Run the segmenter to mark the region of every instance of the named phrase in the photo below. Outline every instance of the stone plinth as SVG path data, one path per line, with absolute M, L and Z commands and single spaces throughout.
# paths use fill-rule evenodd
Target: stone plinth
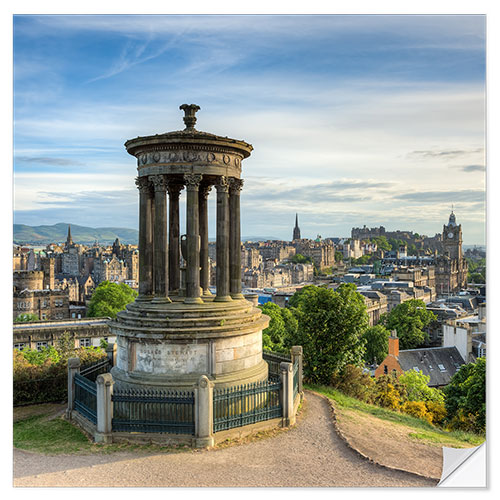
M 185 389 L 196 383 L 201 375 L 207 375 L 218 388 L 265 380 L 268 374 L 267 364 L 262 358 L 262 330 L 268 326 L 269 318 L 247 301 L 243 300 L 221 303 L 204 298 L 204 303 L 196 306 L 176 300 L 169 304 L 142 303 L 136 302 L 127 306 L 127 310 L 118 314 L 117 320 L 110 322 L 110 330 L 117 338 L 117 362 L 112 372 L 117 388 L 147 387 L 148 386 Z

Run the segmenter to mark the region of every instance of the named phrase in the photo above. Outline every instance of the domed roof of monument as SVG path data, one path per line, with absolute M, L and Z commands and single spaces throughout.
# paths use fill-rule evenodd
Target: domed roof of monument
M 139 137 L 125 141 L 125 147 L 130 154 L 134 155 L 138 148 L 150 145 L 173 144 L 177 143 L 182 144 L 201 144 L 217 146 L 223 146 L 237 149 L 245 158 L 248 157 L 253 149 L 252 145 L 244 141 L 197 130 L 194 127 L 197 120 L 195 113 L 201 109 L 197 104 L 183 104 L 178 108 L 184 111 L 185 115 L 183 119 L 186 126 L 184 130 L 171 131 L 165 133 L 148 136 Z

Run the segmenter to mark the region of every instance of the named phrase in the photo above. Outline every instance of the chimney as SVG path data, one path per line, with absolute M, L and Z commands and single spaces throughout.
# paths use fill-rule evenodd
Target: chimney
M 391 334 L 388 340 L 388 354 L 393 356 L 397 358 L 399 355 L 399 339 L 398 339 L 396 330 L 392 330 Z

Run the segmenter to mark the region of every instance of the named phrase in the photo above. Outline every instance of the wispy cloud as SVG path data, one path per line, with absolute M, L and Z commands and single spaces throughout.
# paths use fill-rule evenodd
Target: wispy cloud
M 465 165 L 467 166 L 462 166 L 461 169 L 462 170 L 466 172 L 484 172 L 486 169 L 484 165 Z
M 455 201 L 468 202 L 476 202 L 485 200 L 485 191 L 481 189 L 466 189 L 458 191 L 427 191 L 404 193 L 393 197 L 396 199 L 414 202 L 436 202 L 441 203 L 447 201 L 451 202 Z
M 21 156 L 17 156 L 14 160 L 25 163 L 31 163 L 65 167 L 66 166 L 83 166 L 86 164 L 77 160 L 71 159 L 52 157 L 35 157 Z
M 422 159 L 437 158 L 454 159 L 474 154 L 480 154 L 484 153 L 484 148 L 474 148 L 476 149 L 462 150 L 459 149 L 455 150 L 437 150 L 415 151 L 408 153 L 408 157 L 413 158 Z

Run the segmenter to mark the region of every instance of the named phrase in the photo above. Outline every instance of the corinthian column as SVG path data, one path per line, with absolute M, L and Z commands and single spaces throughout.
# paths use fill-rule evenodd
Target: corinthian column
M 207 185 L 200 186 L 199 195 L 199 225 L 201 245 L 200 252 L 200 287 L 201 285 L 203 295 L 211 295 L 209 288 L 209 266 L 208 243 L 208 215 L 207 202 L 209 193 L 211 190 L 211 186 Z
M 181 184 L 174 184 L 169 182 L 167 187 L 169 196 L 169 273 L 169 289 L 171 292 L 178 293 L 180 286 L 180 254 L 179 239 L 180 235 L 179 222 L 179 195 L 184 186 Z
M 187 194 L 186 230 L 187 236 L 187 247 L 186 296 L 184 303 L 191 304 L 202 304 L 203 302 L 200 296 L 200 245 L 199 222 L 199 188 L 202 178 L 202 174 L 185 174 L 184 178 L 186 186 Z
M 214 301 L 219 302 L 224 302 L 232 300 L 229 294 L 229 208 L 228 199 L 229 185 L 226 176 L 220 176 L 216 182 L 217 196 L 217 218 L 216 253 L 216 258 L 217 262 L 216 271 L 216 281 L 217 293 Z
M 135 181 L 140 193 L 139 212 L 139 294 L 136 300 L 151 300 L 153 291 L 153 253 L 152 243 L 153 239 L 152 224 L 152 205 L 153 193 L 147 177 L 138 177 Z
M 168 297 L 168 255 L 167 232 L 167 197 L 166 193 L 167 185 L 166 177 L 163 175 L 154 175 L 149 177 L 153 184 L 155 193 L 154 198 L 155 215 L 154 224 L 154 289 L 155 297 L 152 302 L 158 302 L 164 303 L 172 301 Z
M 229 204 L 230 226 L 229 250 L 230 270 L 230 294 L 233 299 L 244 299 L 241 286 L 241 256 L 240 211 L 240 194 L 243 184 L 243 180 L 236 178 L 229 178 Z

